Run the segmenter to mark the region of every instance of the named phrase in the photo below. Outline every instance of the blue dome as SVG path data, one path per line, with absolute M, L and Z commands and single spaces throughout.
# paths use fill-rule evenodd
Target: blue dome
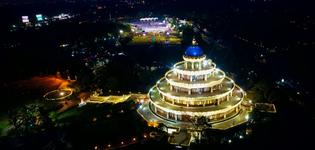
M 191 46 L 187 48 L 185 52 L 185 54 L 186 56 L 195 57 L 203 56 L 203 50 L 198 46 Z

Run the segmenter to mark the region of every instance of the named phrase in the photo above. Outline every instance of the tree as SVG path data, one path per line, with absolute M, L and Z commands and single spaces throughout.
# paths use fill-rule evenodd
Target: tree
M 47 115 L 46 115 L 42 105 L 37 103 L 33 103 L 31 104 L 27 104 L 12 111 L 9 115 L 9 120 L 11 124 L 13 127 L 13 132 L 14 132 L 19 135 L 22 135 L 34 132 L 37 132 L 44 128 L 48 125 L 50 120 Z

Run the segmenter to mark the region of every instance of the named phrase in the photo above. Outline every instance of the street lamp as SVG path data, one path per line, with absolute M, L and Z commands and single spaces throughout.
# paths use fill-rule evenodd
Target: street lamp
M 122 34 L 125 32 L 123 30 L 119 30 L 119 33 Z

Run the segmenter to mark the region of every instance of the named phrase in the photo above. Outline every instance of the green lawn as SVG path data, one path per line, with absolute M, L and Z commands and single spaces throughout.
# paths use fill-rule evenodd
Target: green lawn
M 61 120 L 66 119 L 73 117 L 78 116 L 81 114 L 81 110 L 80 112 L 77 108 L 73 108 L 71 109 L 70 109 L 66 111 L 59 114 L 58 115 L 56 118 L 57 120 Z
M 10 126 L 9 121 L 7 118 L 0 118 L 0 136 L 6 136 L 7 134 L 7 132 Z

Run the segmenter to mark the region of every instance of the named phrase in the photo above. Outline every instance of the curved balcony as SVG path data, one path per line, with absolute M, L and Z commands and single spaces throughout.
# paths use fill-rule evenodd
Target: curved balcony
M 235 86 L 233 80 L 227 77 L 225 77 L 221 84 L 222 84 L 222 87 L 219 89 L 212 92 L 208 92 L 192 94 L 189 95 L 187 92 L 178 92 L 171 90 L 170 91 L 170 86 L 167 82 L 165 78 L 163 78 L 158 81 L 156 86 L 160 93 L 164 96 L 168 98 L 180 101 L 192 101 L 209 100 L 213 100 L 222 98 L 226 96 L 232 92 Z
M 179 62 L 174 65 L 174 67 L 173 71 L 180 74 L 184 75 L 188 75 L 190 76 L 194 75 L 197 76 L 202 75 L 206 75 L 210 74 L 215 70 L 216 64 L 211 62 L 211 64 L 203 65 L 201 66 L 204 66 L 200 69 L 196 69 L 188 68 L 185 67 L 185 63 L 190 63 L 186 61 L 181 61 L 183 62 Z
M 158 90 L 155 86 L 149 93 L 150 101 L 154 106 L 166 112 L 175 113 L 173 114 L 181 115 L 200 116 L 206 116 L 215 115 L 227 112 L 239 106 L 243 100 L 244 96 L 245 95 L 243 91 L 237 93 L 233 96 L 231 98 L 229 101 L 222 102 L 220 105 L 216 105 L 201 107 L 186 107 L 174 105 L 166 102 L 162 100 Z
M 171 71 L 167 72 L 165 76 L 166 81 L 171 85 L 174 86 L 187 89 L 202 88 L 207 88 L 212 87 L 219 84 L 223 81 L 225 77 L 225 73 L 223 71 L 219 70 L 220 71 L 216 72 L 212 75 L 207 75 L 207 80 L 204 80 L 190 81 L 178 79 L 178 78 L 175 72 Z

